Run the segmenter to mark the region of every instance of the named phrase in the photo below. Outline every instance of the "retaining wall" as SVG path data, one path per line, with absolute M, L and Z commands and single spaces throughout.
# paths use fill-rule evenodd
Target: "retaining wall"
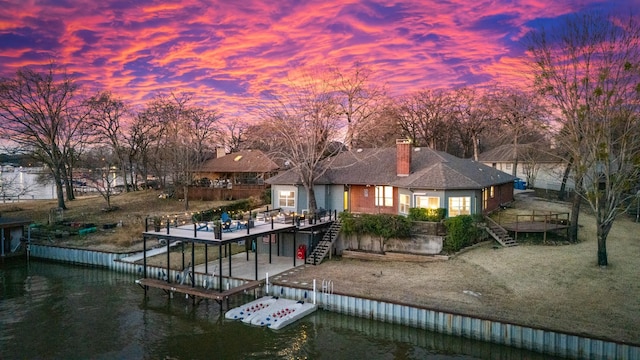
M 269 294 L 296 300 L 316 301 L 319 306 L 330 311 L 386 322 L 425 329 L 431 331 L 485 341 L 573 359 L 612 359 L 631 360 L 640 359 L 640 347 L 638 346 L 541 329 L 531 328 L 514 324 L 450 313 L 404 304 L 392 303 L 371 299 L 359 298 L 341 294 L 328 294 L 321 291 L 323 284 L 317 284 L 317 291 L 301 288 L 269 285 Z M 55 247 L 30 244 L 30 256 L 72 263 L 105 267 L 116 271 L 143 274 L 143 265 L 124 262 L 119 260 L 129 254 L 116 254 L 98 251 Z M 166 269 L 147 265 L 147 277 L 160 279 L 168 275 L 172 282 L 179 282 L 182 272 L 173 270 L 166 274 Z M 198 287 L 213 284 L 212 289 L 217 289 L 219 282 L 218 276 L 195 273 L 195 281 Z M 223 287 L 228 288 L 245 284 L 245 280 L 224 277 Z

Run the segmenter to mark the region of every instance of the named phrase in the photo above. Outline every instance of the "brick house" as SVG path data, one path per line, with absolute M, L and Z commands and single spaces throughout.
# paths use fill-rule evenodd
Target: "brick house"
M 369 213 L 408 214 L 410 208 L 417 207 L 428 208 L 446 208 L 448 217 L 466 214 L 485 214 L 497 209 L 503 204 L 513 201 L 513 189 L 514 177 L 504 172 L 469 159 L 462 159 L 446 153 L 426 148 L 413 147 L 408 140 L 398 140 L 395 147 L 371 149 L 361 149 L 341 153 L 327 162 L 327 170 L 313 185 L 318 208 L 357 213 Z M 284 211 L 301 213 L 308 208 L 307 194 L 295 170 L 288 170 L 266 181 L 271 184 L 272 204 L 273 208 L 280 208 Z

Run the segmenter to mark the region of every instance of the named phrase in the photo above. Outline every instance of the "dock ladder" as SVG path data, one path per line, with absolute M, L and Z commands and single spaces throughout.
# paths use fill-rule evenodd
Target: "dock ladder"
M 322 291 L 322 302 L 324 309 L 329 309 L 330 305 L 331 295 L 333 295 L 333 281 L 331 280 L 327 280 L 323 279 L 322 284 L 321 293 Z

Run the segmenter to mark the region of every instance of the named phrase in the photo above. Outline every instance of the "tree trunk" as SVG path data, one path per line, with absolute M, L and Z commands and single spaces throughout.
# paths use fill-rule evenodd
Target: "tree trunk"
M 597 256 L 598 266 L 604 267 L 608 266 L 608 262 L 606 246 L 606 241 L 613 222 L 604 223 L 600 223 L 597 219 L 597 233 L 598 247 Z
M 60 175 L 54 173 L 54 180 L 56 184 L 56 189 L 58 204 L 58 208 L 65 209 L 66 209 L 62 179 Z
M 478 161 L 479 155 L 479 140 L 478 136 L 474 135 L 472 137 L 473 155 L 473 157 L 474 161 Z
M 185 211 L 189 210 L 189 205 L 188 188 L 189 188 L 187 184 L 183 185 L 183 191 L 185 207 Z
M 75 197 L 73 193 L 73 188 L 72 181 L 71 179 L 67 177 L 64 181 L 64 183 L 66 191 L 66 196 L 68 201 L 71 201 L 75 199 Z
M 75 195 L 73 189 L 73 169 L 71 165 L 67 165 L 69 166 L 63 166 L 62 172 L 62 176 L 66 192 L 66 197 L 68 201 L 76 200 L 75 199 Z
M 131 191 L 130 188 L 129 183 L 127 180 L 127 172 L 125 166 L 124 167 L 125 162 L 123 161 L 121 162 L 122 170 L 122 175 L 124 183 L 124 188 L 126 193 L 130 192 Z
M 558 199 L 562 201 L 566 200 L 567 196 L 566 189 L 568 179 L 571 171 L 572 163 L 572 159 L 570 159 L 565 168 L 563 175 L 560 189 L 558 195 Z
M 308 209 L 310 214 L 315 214 L 315 213 L 317 209 L 317 203 L 314 190 L 313 185 L 309 185 L 311 186 L 305 186 L 306 192 L 307 190 L 308 205 L 309 209 Z
M 518 153 L 518 140 L 517 142 L 518 137 L 516 134 L 514 141 L 514 157 L 513 161 L 514 161 L 512 172 L 512 176 L 517 177 L 517 170 L 519 154 Z
M 576 180 L 576 187 L 574 196 L 572 200 L 571 217 L 568 231 L 569 241 L 575 243 L 578 241 L 578 227 L 579 215 L 582 199 L 578 192 L 582 185 L 582 179 Z

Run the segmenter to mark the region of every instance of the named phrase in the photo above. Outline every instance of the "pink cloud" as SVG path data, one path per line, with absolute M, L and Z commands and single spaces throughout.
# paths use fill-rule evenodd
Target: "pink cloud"
M 23 1 L 14 0 L 0 10 L 0 75 L 11 77 L 20 66 L 44 66 L 53 57 L 91 89 L 108 89 L 134 102 L 142 103 L 158 92 L 179 89 L 196 93 L 200 102 L 220 108 L 231 114 L 242 114 L 247 105 L 258 102 L 262 93 L 276 91 L 286 86 L 292 73 L 302 67 L 349 66 L 356 61 L 363 63 L 396 95 L 424 88 L 439 88 L 497 82 L 523 83 L 527 70 L 518 44 L 536 19 L 551 19 L 586 8 L 598 1 L 578 2 L 527 0 L 516 3 L 509 1 L 428 1 L 322 1 L 299 2 L 294 0 L 270 3 L 262 1 L 167 1 L 141 5 L 134 2 L 89 1 L 69 0 L 70 7 L 46 5 L 34 0 Z

